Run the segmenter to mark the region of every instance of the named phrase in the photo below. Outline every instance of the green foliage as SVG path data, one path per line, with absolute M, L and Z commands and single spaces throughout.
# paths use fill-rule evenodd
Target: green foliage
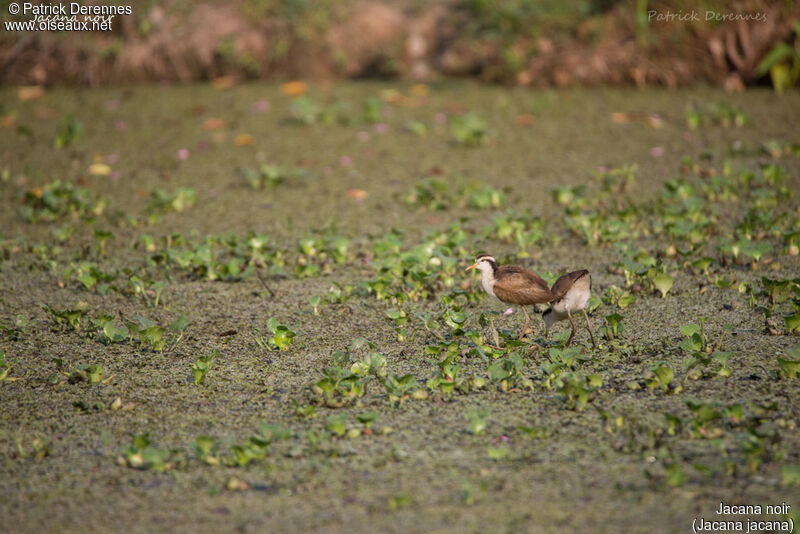
M 604 317 L 605 323 L 602 328 L 603 337 L 607 340 L 611 340 L 618 339 L 623 332 L 623 328 L 622 324 L 623 316 L 619 314 L 615 313 Z
M 282 274 L 286 261 L 286 251 L 278 251 L 267 235 L 250 233 L 243 237 L 232 234 L 221 236 L 208 236 L 200 243 L 188 245 L 181 234 L 174 234 L 163 239 L 163 249 L 155 251 L 149 258 L 148 263 L 172 270 L 184 271 L 199 279 L 235 281 L 253 275 L 260 266 L 268 266 L 268 274 Z
M 258 168 L 246 167 L 241 170 L 242 175 L 247 184 L 253 189 L 259 190 L 264 189 L 272 189 L 295 179 L 305 176 L 307 172 L 301 169 L 291 169 L 278 165 L 264 163 L 258 166 Z
M 50 314 L 56 323 L 60 325 L 65 322 L 74 330 L 77 331 L 80 329 L 81 320 L 88 314 L 89 310 L 87 307 L 82 307 L 70 309 L 56 310 L 44 304 L 40 304 L 43 309 Z
M 379 416 L 378 412 L 374 411 L 370 411 L 357 415 L 356 418 L 366 429 L 370 429 L 378 418 Z
M 94 384 L 100 383 L 103 379 L 104 373 L 103 368 L 99 365 L 91 365 L 83 363 L 74 366 L 70 364 L 65 365 L 62 359 L 58 358 L 51 358 L 56 365 L 56 372 L 50 374 L 47 381 L 52 385 L 60 384 L 64 379 L 70 384 L 77 384 L 81 383 Z
M 672 277 L 664 273 L 657 272 L 652 276 L 652 281 L 654 286 L 661 294 L 663 298 L 666 298 L 668 292 L 672 289 L 674 281 Z
M 57 132 L 53 142 L 53 147 L 56 149 L 68 148 L 79 142 L 84 137 L 84 126 L 82 122 L 71 116 L 67 116 L 59 122 Z
M 407 328 L 404 328 L 408 321 L 408 317 L 405 311 L 397 308 L 391 308 L 384 313 L 388 319 L 393 323 L 393 328 L 397 336 L 397 340 L 400 342 L 411 341 L 412 337 L 410 336 Z
M 127 330 L 127 337 L 132 346 L 137 343 L 139 347 L 146 347 L 157 352 L 170 352 L 181 342 L 185 334 L 188 324 L 187 316 L 181 315 L 167 327 L 162 326 L 146 318 L 139 316 L 134 320 L 129 320 L 123 317 L 122 320 L 125 330 L 110 324 L 110 317 L 101 317 L 98 326 L 102 327 L 104 336 L 108 342 L 118 342 L 120 336 Z M 107 332 L 113 337 L 108 339 Z
M 173 468 L 175 464 L 170 461 L 175 451 L 163 449 L 158 449 L 152 445 L 148 433 L 138 434 L 133 436 L 133 443 L 124 449 L 120 458 L 120 462 L 125 464 L 129 467 L 141 470 L 152 470 L 158 472 L 163 472 Z
M 0 382 L 3 382 L 7 378 L 10 371 L 12 367 L 11 363 L 6 361 L 5 353 L 2 351 L 0 351 Z
M 800 333 L 800 311 L 792 314 L 788 314 L 783 316 L 787 329 L 789 333 Z
M 793 486 L 800 487 L 800 465 L 784 465 L 781 470 L 782 476 L 782 485 L 785 487 Z
M 509 455 L 510 451 L 508 447 L 504 446 L 499 446 L 495 447 L 491 446 L 487 448 L 487 456 L 491 459 L 497 461 L 503 460 Z
M 318 295 L 314 295 L 309 298 L 308 302 L 312 307 L 313 312 L 316 316 L 320 315 L 324 303 L 322 297 Z
M 211 466 L 220 466 L 222 460 L 219 453 L 219 443 L 214 438 L 204 435 L 200 435 L 189 446 L 190 450 L 194 453 L 199 460 Z
M 49 223 L 61 220 L 66 217 L 88 219 L 102 215 L 107 203 L 104 199 L 95 196 L 86 188 L 73 185 L 72 183 L 56 180 L 26 193 L 21 211 L 25 220 L 32 223 L 44 222 Z
M 476 407 L 472 407 L 466 410 L 465 415 L 468 422 L 468 429 L 471 434 L 476 436 L 484 434 L 487 426 L 487 418 L 490 412 L 486 409 Z
M 331 408 L 338 408 L 357 403 L 366 394 L 368 385 L 374 378 L 383 379 L 386 375 L 386 360 L 384 356 L 375 352 L 368 352 L 362 360 L 351 362 L 351 356 L 349 351 L 336 351 L 331 358 L 331 364 L 323 370 L 321 379 L 317 380 L 310 388 L 312 395 L 312 402 Z
M 669 365 L 664 362 L 656 362 L 648 366 L 645 376 L 646 385 L 649 389 L 653 389 L 659 386 L 664 394 L 670 392 L 670 387 L 674 378 L 674 371 Z M 676 393 L 680 392 L 681 388 L 679 385 L 673 392 Z
M 733 105 L 723 102 L 710 104 L 696 103 L 687 107 L 686 116 L 686 123 L 689 128 L 694 130 L 700 127 L 715 126 L 720 126 L 724 128 L 734 127 L 742 127 L 750 122 L 750 118 L 743 112 Z
M 197 195 L 195 190 L 190 188 L 179 188 L 171 192 L 156 188 L 150 192 L 150 198 L 147 207 L 147 211 L 152 215 L 162 215 L 171 212 L 182 212 L 194 206 L 197 200 Z
M 317 102 L 308 96 L 303 95 L 296 98 L 292 99 L 290 106 L 290 114 L 292 120 L 300 124 L 308 126 L 316 124 L 319 120 L 321 116 L 321 109 Z
M 346 423 L 347 419 L 347 415 L 341 414 L 343 415 L 332 415 L 327 418 L 327 422 L 325 428 L 336 436 L 338 437 L 342 437 L 346 434 L 347 430 Z
M 383 118 L 383 104 L 380 99 L 373 97 L 365 101 L 363 109 L 364 120 L 370 124 L 380 123 Z
M 489 138 L 488 125 L 487 121 L 476 113 L 470 112 L 463 115 L 454 117 L 451 121 L 450 130 L 453 139 L 458 145 L 471 147 L 478 146 L 488 143 Z
M 798 344 L 786 349 L 786 353 L 790 358 L 784 358 L 778 357 L 777 360 L 779 366 L 780 374 L 786 378 L 793 379 L 800 376 L 800 344 Z
M 769 73 L 775 93 L 781 94 L 795 86 L 800 78 L 800 22 L 795 22 L 793 26 L 794 40 L 794 46 L 779 41 L 763 58 L 756 69 L 756 75 L 761 76 Z
M 497 382 L 503 392 L 513 387 L 519 387 L 532 390 L 533 386 L 532 380 L 524 376 L 525 361 L 516 352 L 512 352 L 490 364 L 487 370 L 490 380 Z
M 596 374 L 587 375 L 581 372 L 564 372 L 558 375 L 553 382 L 553 389 L 561 394 L 565 401 L 567 408 L 575 410 L 583 410 L 591 398 L 592 394 L 602 386 L 602 378 Z
M 113 284 L 118 277 L 118 273 L 106 272 L 100 269 L 97 265 L 87 262 L 83 262 L 75 267 L 74 263 L 63 271 L 63 278 L 66 285 L 70 285 L 74 278 L 80 285 L 82 289 L 95 292 L 101 295 L 105 295 L 110 290 L 117 291 L 117 286 Z
M 0 323 L 0 331 L 7 340 L 12 341 L 18 341 L 29 332 L 30 321 L 23 315 L 16 315 L 13 326 L 8 326 Z
M 195 385 L 199 385 L 203 382 L 215 359 L 219 352 L 218 350 L 214 350 L 211 354 L 200 356 L 196 359 L 194 363 L 190 365 L 193 375 Z
M 681 333 L 684 334 L 685 338 L 679 345 L 681 349 L 690 354 L 697 352 L 705 352 L 707 343 L 704 329 L 705 321 L 704 317 L 701 321 L 700 325 L 694 324 L 689 324 L 681 326 L 680 329 Z
M 410 374 L 399 376 L 392 374 L 379 379 L 384 388 L 388 399 L 390 403 L 397 406 L 402 405 L 404 401 L 421 391 L 416 378 Z
M 492 218 L 492 226 L 485 229 L 484 233 L 488 238 L 497 240 L 504 243 L 512 243 L 518 248 L 517 257 L 524 258 L 529 256 L 528 250 L 544 239 L 544 220 L 540 217 L 533 216 L 530 212 L 520 213 L 509 211 L 503 214 L 497 215 Z
M 431 177 L 428 177 L 421 180 L 415 184 L 414 189 L 405 199 L 407 204 L 412 205 L 420 205 L 425 206 L 434 211 L 450 209 L 452 201 L 450 194 L 450 186 L 446 181 Z
M 261 347 L 279 351 L 288 350 L 291 346 L 297 334 L 287 326 L 282 324 L 275 318 L 271 318 L 266 321 L 266 327 L 272 335 L 270 337 L 262 336 L 260 331 L 255 329 L 259 336 L 253 336 L 257 344 Z

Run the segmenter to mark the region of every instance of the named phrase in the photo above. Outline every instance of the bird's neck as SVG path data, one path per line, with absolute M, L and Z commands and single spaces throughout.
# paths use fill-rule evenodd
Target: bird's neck
M 481 279 L 482 285 L 485 291 L 492 296 L 496 296 L 494 292 L 493 288 L 496 282 L 494 270 L 490 270 L 486 269 L 481 271 Z

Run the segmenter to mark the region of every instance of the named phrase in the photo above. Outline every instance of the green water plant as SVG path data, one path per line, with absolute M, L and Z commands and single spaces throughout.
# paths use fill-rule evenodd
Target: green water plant
M 290 106 L 290 116 L 292 121 L 298 124 L 309 126 L 316 124 L 320 119 L 322 110 L 319 104 L 306 94 L 292 99 Z
M 593 393 L 601 387 L 603 382 L 599 374 L 587 374 L 578 371 L 570 372 L 563 372 L 556 377 L 552 386 L 554 390 L 561 394 L 565 402 L 565 406 L 569 409 L 582 411 L 591 399 Z
M 533 389 L 533 383 L 531 379 L 525 376 L 524 371 L 525 367 L 525 363 L 521 356 L 515 352 L 511 352 L 490 364 L 487 369 L 488 376 L 490 380 L 497 383 L 502 391 L 507 391 L 512 388 L 517 387 L 527 389 Z
M 784 358 L 778 357 L 777 360 L 780 375 L 787 378 L 792 379 L 800 377 L 800 344 L 797 344 L 789 348 L 785 349 L 785 353 L 788 358 Z
M 424 390 L 420 389 L 418 381 L 413 375 L 409 374 L 399 376 L 391 374 L 379 379 L 383 386 L 388 399 L 391 404 L 397 406 L 403 405 L 404 401 L 412 397 L 419 398 L 424 398 L 425 394 Z
M 79 142 L 84 136 L 84 124 L 73 116 L 67 116 L 60 121 L 58 125 L 56 134 L 53 140 L 53 148 L 60 149 L 67 148 Z
M 257 168 L 249 167 L 241 168 L 241 173 L 246 183 L 253 189 L 259 190 L 264 189 L 271 189 L 284 184 L 293 179 L 304 175 L 305 171 L 298 169 L 289 169 L 283 166 L 274 164 L 262 163 Z
M 190 365 L 195 385 L 199 385 L 203 382 L 215 359 L 219 353 L 218 349 L 213 351 L 213 352 L 207 355 L 203 355 L 198 357 L 193 364 Z
M 74 308 L 70 308 L 58 310 L 51 307 L 45 304 L 41 304 L 42 309 L 49 313 L 57 325 L 66 324 L 73 330 L 76 331 L 80 330 L 81 321 L 89 312 L 89 308 L 86 306 L 81 306 Z
M 487 409 L 479 407 L 471 407 L 465 411 L 465 417 L 468 422 L 468 429 L 471 434 L 475 436 L 481 435 L 485 433 L 487 426 L 487 419 L 489 415 L 489 411 Z
M 290 348 L 297 334 L 287 326 L 282 324 L 275 318 L 271 318 L 266 321 L 266 328 L 272 336 L 262 332 L 258 328 L 254 328 L 253 339 L 258 346 L 263 349 L 282 351 Z
M 795 86 L 800 78 L 800 22 L 795 22 L 792 27 L 794 35 L 794 41 L 793 45 L 780 41 L 765 55 L 757 67 L 755 73 L 759 76 L 763 76 L 769 73 L 772 84 L 776 93 L 781 94 Z
M 135 469 L 144 470 L 152 470 L 158 472 L 163 472 L 173 468 L 176 465 L 170 461 L 175 451 L 157 448 L 151 444 L 151 441 L 148 433 L 133 435 L 133 443 L 122 451 L 122 455 L 118 458 L 119 463 Z
M 450 132 L 454 141 L 460 146 L 473 147 L 479 146 L 487 143 L 489 139 L 488 123 L 483 117 L 473 112 L 469 112 L 463 115 L 454 117 L 451 121 L 450 128 Z
M 106 200 L 92 194 L 87 188 L 75 185 L 70 182 L 56 180 L 39 187 L 37 187 L 26 193 L 21 210 L 22 214 L 26 221 L 34 223 L 43 222 L 49 223 L 68 217 L 88 219 L 101 215 L 107 204 Z
M 202 462 L 212 466 L 217 466 L 221 465 L 222 461 L 220 454 L 220 446 L 218 440 L 206 435 L 200 435 L 189 445 L 189 448 L 196 456 Z
M 619 338 L 623 331 L 623 326 L 622 324 L 623 316 L 617 313 L 604 316 L 605 322 L 601 328 L 604 339 L 611 341 Z
M 2 382 L 8 378 L 8 375 L 12 367 L 11 363 L 6 361 L 5 353 L 2 351 L 0 351 L 0 382 Z
M 682 390 L 681 386 L 671 388 L 674 377 L 674 370 L 667 363 L 662 361 L 653 363 L 646 368 L 645 375 L 645 383 L 649 389 L 654 389 L 659 386 L 663 393 L 667 393 L 671 391 L 674 393 L 678 393 Z
M 147 206 L 147 210 L 151 215 L 156 216 L 171 212 L 182 212 L 189 208 L 194 206 L 197 200 L 197 194 L 195 190 L 191 188 L 178 188 L 173 191 L 167 191 L 159 188 L 155 188 L 150 193 L 150 198 Z

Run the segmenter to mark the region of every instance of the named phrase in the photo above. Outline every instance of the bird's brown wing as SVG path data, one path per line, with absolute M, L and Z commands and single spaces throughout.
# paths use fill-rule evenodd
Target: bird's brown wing
M 553 296 L 545 281 L 533 272 L 518 266 L 503 266 L 498 268 L 495 274 L 497 280 L 493 288 L 494 293 L 501 301 L 521 305 L 528 305 L 551 302 L 553 300 Z
M 551 289 L 555 301 L 564 297 L 569 290 L 577 283 L 583 284 L 588 283 L 588 289 L 591 290 L 591 276 L 588 270 L 583 269 L 566 274 L 558 278 Z

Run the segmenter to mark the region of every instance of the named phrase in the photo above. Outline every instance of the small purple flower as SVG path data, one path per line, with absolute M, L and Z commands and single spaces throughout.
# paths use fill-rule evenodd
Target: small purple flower
M 116 163 L 119 159 L 119 154 L 117 153 L 110 153 L 106 158 L 108 164 L 112 165 Z
M 177 155 L 178 159 L 183 160 L 185 160 L 189 158 L 190 152 L 188 149 L 184 148 L 178 150 Z
M 352 158 L 349 156 L 345 155 L 340 158 L 340 164 L 344 166 L 352 166 L 353 162 Z
M 509 307 L 506 311 L 505 309 L 504 315 L 506 316 L 510 315 L 514 313 L 513 307 Z
M 270 110 L 271 105 L 269 101 L 265 100 L 259 100 L 253 104 L 252 108 L 254 112 L 262 113 Z
M 663 147 L 657 146 L 652 148 L 651 147 L 650 154 L 652 157 L 662 157 L 665 151 Z
M 385 123 L 376 123 L 373 127 L 373 131 L 379 134 L 382 134 L 387 132 L 389 128 L 389 126 Z
M 115 123 L 115 127 L 117 131 L 123 131 L 127 129 L 127 125 L 126 121 L 122 120 L 117 120 Z

